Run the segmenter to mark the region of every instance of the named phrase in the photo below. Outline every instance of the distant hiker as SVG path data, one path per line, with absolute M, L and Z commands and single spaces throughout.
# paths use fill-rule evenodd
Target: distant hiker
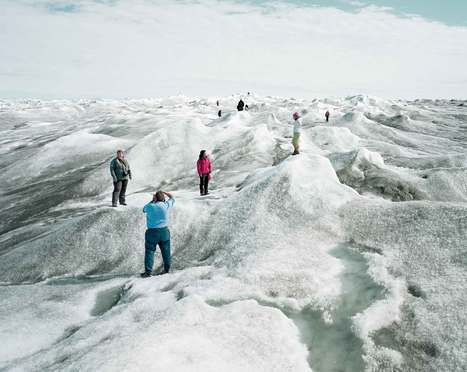
M 218 110 L 218 114 L 217 112 L 218 117 L 221 117 L 222 115 L 222 110 Z
M 292 155 L 296 155 L 299 154 L 299 148 L 300 136 L 301 128 L 302 122 L 301 124 L 300 114 L 296 111 L 293 115 L 294 122 L 293 127 L 293 137 L 292 142 L 294 149 L 294 151 Z
M 112 206 L 117 208 L 117 200 L 121 206 L 122 205 L 126 206 L 125 196 L 128 182 L 128 180 L 132 178 L 132 176 L 129 164 L 125 158 L 124 160 L 124 154 L 123 150 L 118 150 L 116 158 L 113 159 L 110 164 L 110 172 L 113 179 L 114 190 L 112 196 Z
M 170 232 L 168 228 L 168 210 L 174 205 L 175 201 L 172 194 L 162 191 L 157 191 L 153 196 L 153 200 L 144 206 L 143 211 L 146 215 L 147 225 L 147 229 L 145 233 L 145 258 L 144 263 L 145 269 L 144 273 L 139 274 L 144 278 L 152 275 L 154 260 L 154 253 L 158 244 L 163 258 L 164 273 L 169 273 L 171 262 L 170 239 Z M 169 198 L 166 200 L 166 196 Z
M 216 101 L 216 106 L 219 106 L 219 100 Z
M 329 113 L 328 109 L 325 114 L 326 122 L 329 122 L 330 111 Z
M 241 98 L 237 105 L 237 110 L 239 111 L 243 111 L 244 109 L 245 104 L 243 100 Z
M 211 177 L 212 165 L 210 160 L 206 153 L 206 150 L 201 150 L 199 156 L 197 163 L 197 170 L 200 180 L 200 195 L 202 196 L 208 194 L 208 184 Z

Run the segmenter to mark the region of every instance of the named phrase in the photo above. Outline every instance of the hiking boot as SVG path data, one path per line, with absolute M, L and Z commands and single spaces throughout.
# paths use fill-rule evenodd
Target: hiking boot
M 158 276 L 166 274 L 170 273 L 169 272 L 164 270 L 162 270 L 158 272 L 154 275 Z
M 140 276 L 143 278 L 147 278 L 152 276 L 151 273 L 143 272 L 145 273 L 141 273 Z
M 121 202 L 120 205 L 127 206 L 126 202 Z
M 117 204 L 112 204 L 112 207 L 117 207 Z

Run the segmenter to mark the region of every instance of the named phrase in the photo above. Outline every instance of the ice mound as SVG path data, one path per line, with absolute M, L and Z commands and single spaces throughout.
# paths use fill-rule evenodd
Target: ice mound
M 111 296 L 114 302 L 119 298 L 121 278 L 114 280 L 108 280 L 98 285 L 94 283 L 82 283 L 72 280 L 55 285 L 51 282 L 46 282 L 33 286 L 29 285 L 7 286 L 0 287 L 0 293 L 3 302 L 0 308 L 0 336 L 9 341 L 0 349 L 0 367 L 5 366 L 7 361 L 28 355 L 32 355 L 49 346 L 55 342 L 64 340 L 80 329 L 81 325 L 90 319 L 95 304 L 96 298 L 100 292 L 114 290 L 115 295 Z
M 332 152 L 346 152 L 354 150 L 359 147 L 359 138 L 353 134 L 351 132 L 348 128 L 329 127 L 321 126 L 316 126 L 310 131 L 311 135 L 311 139 L 314 144 L 318 145 L 321 149 L 326 150 Z
M 385 166 L 384 161 L 380 154 L 362 148 L 358 150 L 346 153 L 334 153 L 329 156 L 333 164 L 337 174 L 341 182 L 353 188 L 361 193 L 370 193 L 382 196 L 393 201 L 405 201 L 417 199 L 424 199 L 428 197 L 417 187 L 415 182 L 408 177 L 404 177 L 403 174 L 397 172 Z
M 113 213 L 109 207 L 91 212 L 83 217 L 60 223 L 45 236 L 41 240 L 41 248 L 37 250 L 37 244 L 35 240 L 25 242 L 3 256 L 0 265 L 1 269 L 0 282 L 13 282 L 36 281 L 59 275 L 80 275 L 98 273 L 106 273 L 118 270 L 126 272 L 130 270 L 137 270 L 142 259 L 142 251 L 134 247 L 141 247 L 143 243 L 140 226 L 144 226 L 143 216 L 133 210 L 118 214 Z M 6 269 L 12 265 L 16 267 L 14 271 Z
M 205 139 L 209 137 L 207 129 L 196 120 L 192 121 L 178 121 L 172 124 L 168 128 L 164 126 L 143 138 L 139 143 L 132 148 L 128 156 L 129 164 L 134 164 L 132 170 L 136 186 L 142 188 L 159 185 L 164 181 L 179 177 L 179 175 L 185 174 L 189 177 L 193 176 L 194 161 L 193 156 L 201 149 L 209 149 L 209 142 Z M 184 150 L 180 151 L 181 146 Z
M 65 172 L 70 169 L 78 168 L 85 164 L 91 163 L 105 154 L 117 148 L 124 148 L 129 145 L 129 141 L 124 140 L 102 134 L 94 134 L 86 130 L 82 130 L 71 134 L 66 135 L 44 145 L 41 151 L 32 157 L 20 162 L 15 163 L 13 166 L 7 168 L 4 174 L 9 183 L 17 183 L 19 179 L 26 180 L 37 177 L 48 171 Z
M 306 359 L 308 353 L 304 345 L 299 342 L 297 330 L 292 321 L 277 309 L 261 305 L 253 300 L 245 300 L 217 306 L 210 305 L 196 294 L 185 294 L 174 285 L 174 281 L 182 284 L 208 281 L 201 277 L 207 273 L 207 269 L 198 269 L 146 281 L 130 280 L 122 285 L 122 292 L 114 305 L 100 316 L 89 317 L 80 323 L 78 318 L 73 332 L 69 332 L 46 350 L 17 361 L 11 370 L 54 369 L 59 362 L 61 370 L 91 370 L 110 371 L 117 370 L 134 371 L 171 368 L 181 371 L 205 370 L 210 371 L 264 370 L 277 371 L 311 371 Z M 102 295 L 102 285 L 97 285 L 94 290 L 97 296 Z M 82 306 L 79 311 L 86 312 Z
M 451 202 L 467 202 L 467 168 L 452 168 L 444 169 L 434 169 L 422 172 L 420 181 L 418 187 L 423 190 L 426 194 L 430 196 L 430 200 Z
M 339 240 L 339 229 L 332 214 L 341 204 L 357 196 L 354 191 L 340 184 L 328 160 L 319 156 L 305 156 L 286 160 L 278 166 L 262 170 L 251 175 L 244 183 L 241 190 L 214 212 L 211 220 L 202 223 L 208 228 L 199 238 L 205 241 L 190 241 L 196 251 L 184 251 L 187 262 L 197 256 L 203 258 L 203 262 L 230 268 L 235 276 L 255 285 L 274 297 L 290 297 L 307 302 L 313 301 L 322 306 L 329 305 L 339 292 L 339 286 L 326 286 L 322 284 L 338 276 L 341 270 L 339 263 L 328 252 Z M 307 270 L 310 266 L 323 272 L 318 276 Z M 235 221 L 236 230 L 225 229 Z
M 264 125 L 259 124 L 255 127 L 240 129 L 233 127 L 228 131 L 220 134 L 218 141 L 214 142 L 212 149 L 212 154 L 216 162 L 216 167 L 219 171 L 215 176 L 215 180 L 219 181 L 227 186 L 235 186 L 243 181 L 248 174 L 251 167 L 260 168 L 271 165 L 273 163 L 275 155 L 274 150 L 276 145 L 276 141 L 272 132 Z
M 466 205 L 420 202 L 393 204 L 386 202 L 356 200 L 343 208 L 344 220 L 351 239 L 369 249 L 381 252 L 387 259 L 385 264 L 395 280 L 406 279 L 408 291 L 401 319 L 394 317 L 394 323 L 383 325 L 387 330 L 376 333 L 375 339 L 387 347 L 398 349 L 404 356 L 404 369 L 417 370 L 424 364 L 426 369 L 443 370 L 457 370 L 466 360 L 467 355 L 464 346 L 466 317 L 464 309 L 467 304 L 464 294 L 467 279 L 465 258 L 466 252 L 465 243 L 467 236 L 467 210 Z M 397 300 L 397 290 L 392 295 Z M 385 317 L 377 317 L 379 323 Z M 406 335 L 403 330 L 411 330 Z
M 409 158 L 401 156 L 390 160 L 395 164 L 399 166 L 404 166 L 408 168 L 422 170 L 427 170 L 439 168 L 456 168 L 467 167 L 467 154 L 451 154 L 447 155 L 425 156 Z

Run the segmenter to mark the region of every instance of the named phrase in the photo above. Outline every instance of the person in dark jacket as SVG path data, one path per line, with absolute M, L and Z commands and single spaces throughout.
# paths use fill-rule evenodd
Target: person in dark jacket
M 112 206 L 117 208 L 117 201 L 122 205 L 127 205 L 125 200 L 125 196 L 128 182 L 128 180 L 132 178 L 131 172 L 129 164 L 125 158 L 123 150 L 118 150 L 116 158 L 113 159 L 110 164 L 110 171 L 113 181 L 114 189 L 112 195 Z
M 199 156 L 197 163 L 197 170 L 200 180 L 200 195 L 202 196 L 208 194 L 208 184 L 211 177 L 212 165 L 210 160 L 206 153 L 206 150 L 201 150 Z
M 245 104 L 243 100 L 241 98 L 237 105 L 237 110 L 239 111 L 243 111 L 244 109 Z
M 330 112 L 327 110 L 325 114 L 326 123 L 327 122 L 329 122 Z

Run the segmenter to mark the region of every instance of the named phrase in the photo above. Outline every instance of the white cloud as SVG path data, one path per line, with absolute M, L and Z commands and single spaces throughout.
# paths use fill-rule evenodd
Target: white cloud
M 344 3 L 354 6 L 358 7 L 362 7 L 368 5 L 368 4 L 361 1 L 353 0 L 340 0 Z
M 155 96 L 182 93 L 190 95 L 220 95 L 248 91 L 287 96 L 341 95 L 362 93 L 390 97 L 467 97 L 467 28 L 451 27 L 417 17 L 399 17 L 385 9 L 374 7 L 364 7 L 354 14 L 332 8 L 298 7 L 283 4 L 264 8 L 244 4 L 203 0 L 197 2 L 141 1 L 96 2 L 88 1 L 33 2 L 23 3 L 0 2 L 0 97 L 25 96 L 48 97 L 104 97 Z

